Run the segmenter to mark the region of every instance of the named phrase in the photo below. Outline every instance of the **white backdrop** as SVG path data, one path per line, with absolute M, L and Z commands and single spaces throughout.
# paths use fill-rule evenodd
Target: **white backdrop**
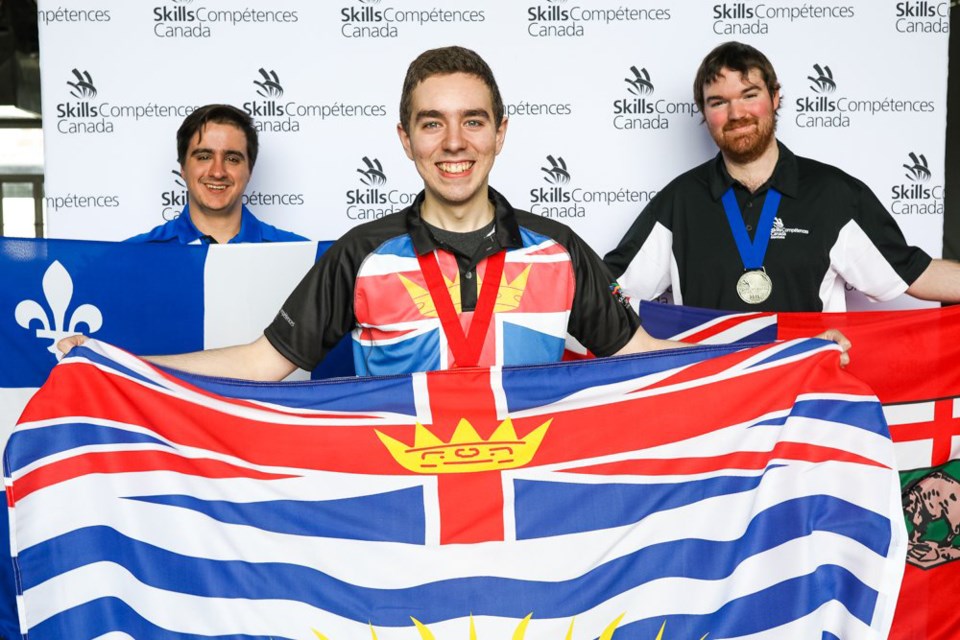
M 867 182 L 896 216 L 909 241 L 938 257 L 941 253 L 949 3 L 887 0 L 731 2 L 640 0 L 611 2 L 474 0 L 344 0 L 335 3 L 298 0 L 173 0 L 160 4 L 135 0 L 41 0 L 39 4 L 48 227 L 49 237 L 119 240 L 147 230 L 180 212 L 186 193 L 176 174 L 175 130 L 192 107 L 212 102 L 231 102 L 251 112 L 261 129 L 261 151 L 248 192 L 249 206 L 260 218 L 315 239 L 335 239 L 352 225 L 403 207 L 422 185 L 395 136 L 399 96 L 406 65 L 424 49 L 456 43 L 477 50 L 495 70 L 510 116 L 509 132 L 490 182 L 517 206 L 567 221 L 601 254 L 612 248 L 652 195 L 673 177 L 716 153 L 692 103 L 692 79 L 699 61 L 714 45 L 733 38 L 755 45 L 770 57 L 784 86 L 778 136 L 797 153 L 833 163 Z M 545 173 L 555 165 L 566 168 L 569 180 Z M 382 168 L 379 180 L 366 169 Z

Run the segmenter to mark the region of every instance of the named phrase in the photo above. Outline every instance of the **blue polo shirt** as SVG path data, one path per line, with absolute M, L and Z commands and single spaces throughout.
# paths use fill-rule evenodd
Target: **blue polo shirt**
M 145 233 L 129 238 L 126 242 L 151 243 L 176 242 L 184 245 L 215 243 L 212 238 L 201 233 L 194 224 L 189 214 L 189 203 L 184 208 L 178 217 Z M 236 236 L 229 240 L 227 244 L 242 243 L 287 242 L 309 240 L 303 236 L 275 227 L 256 218 L 247 207 L 243 205 L 240 229 Z

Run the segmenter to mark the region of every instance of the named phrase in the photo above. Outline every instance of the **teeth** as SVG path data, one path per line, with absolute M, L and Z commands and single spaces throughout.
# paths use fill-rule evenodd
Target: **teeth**
M 438 165 L 441 170 L 447 173 L 462 173 L 472 168 L 473 162 L 459 162 L 457 163 L 439 163 Z

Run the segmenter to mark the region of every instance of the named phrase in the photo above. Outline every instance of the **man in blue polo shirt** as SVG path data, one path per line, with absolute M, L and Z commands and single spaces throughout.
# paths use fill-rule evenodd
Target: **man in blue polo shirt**
M 274 227 L 257 219 L 241 201 L 258 154 L 258 136 L 250 115 L 230 105 L 210 104 L 199 108 L 188 115 L 177 132 L 178 159 L 188 194 L 188 203 L 178 217 L 147 232 L 130 238 L 129 242 L 177 242 L 181 244 L 273 242 L 302 241 L 307 239 L 297 234 Z

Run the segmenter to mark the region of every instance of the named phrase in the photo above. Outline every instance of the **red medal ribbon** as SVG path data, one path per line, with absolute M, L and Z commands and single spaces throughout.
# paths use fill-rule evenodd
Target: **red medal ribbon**
M 478 364 L 489 326 L 492 319 L 504 267 L 506 251 L 501 251 L 486 259 L 486 268 L 476 307 L 467 334 L 463 329 L 443 277 L 435 251 L 417 257 L 419 264 L 455 361 L 455 367 L 474 367 Z

